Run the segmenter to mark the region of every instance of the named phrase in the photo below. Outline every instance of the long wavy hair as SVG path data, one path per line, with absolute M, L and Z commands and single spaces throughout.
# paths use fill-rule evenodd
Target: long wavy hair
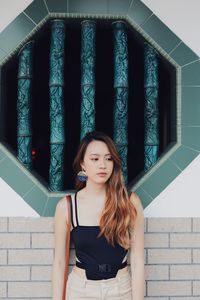
M 129 249 L 131 245 L 131 237 L 130 233 L 134 228 L 135 221 L 137 212 L 133 204 L 130 200 L 130 196 L 124 184 L 122 172 L 122 164 L 118 152 L 114 143 L 110 137 L 104 133 L 99 131 L 92 131 L 85 135 L 85 136 L 81 141 L 79 145 L 77 153 L 73 163 L 73 168 L 76 174 L 81 170 L 81 164 L 84 160 L 85 153 L 88 146 L 90 142 L 95 141 L 100 141 L 104 142 L 107 146 L 110 152 L 113 162 L 113 169 L 112 173 L 110 177 L 106 183 L 106 200 L 104 208 L 101 215 L 100 222 L 100 232 L 98 236 L 99 237 L 104 234 L 105 237 L 110 244 L 114 246 L 115 241 L 119 243 L 124 249 Z M 80 182 L 76 177 L 75 182 L 75 189 L 81 189 L 86 186 L 86 182 Z

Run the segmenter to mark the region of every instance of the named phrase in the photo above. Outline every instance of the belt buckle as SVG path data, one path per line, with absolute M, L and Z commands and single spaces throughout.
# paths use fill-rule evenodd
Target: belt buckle
M 109 264 L 99 264 L 98 267 L 98 271 L 101 272 L 111 272 L 111 265 Z

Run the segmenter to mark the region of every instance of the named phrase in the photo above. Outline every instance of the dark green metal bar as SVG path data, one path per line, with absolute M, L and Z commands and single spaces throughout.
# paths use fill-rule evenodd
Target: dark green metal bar
M 114 88 L 115 92 L 114 105 L 113 115 L 114 129 L 113 139 L 117 147 L 120 157 L 122 161 L 122 166 L 124 181 L 126 185 L 128 180 L 127 178 L 128 174 L 127 165 L 128 137 L 128 43 L 127 38 L 126 27 L 125 23 L 121 21 L 117 21 L 112 23 L 114 34 L 113 33 L 114 41 Z
M 62 20 L 53 20 L 51 26 L 51 35 L 50 58 L 50 76 L 49 80 L 50 100 L 50 156 L 49 179 L 49 186 L 52 191 L 60 191 L 63 189 L 64 179 L 64 149 L 65 143 L 64 120 L 64 52 L 65 30 L 65 22 Z
M 32 169 L 32 137 L 31 114 L 31 89 L 33 73 L 32 60 L 33 62 L 33 41 L 29 41 L 20 51 L 19 54 L 18 77 L 18 87 L 17 110 L 17 141 L 18 153 L 17 157 L 28 169 Z
M 96 25 L 94 21 L 85 20 L 81 24 L 82 33 L 81 34 L 81 125 L 80 140 L 85 136 L 85 134 L 95 129 L 95 72 L 96 50 L 95 44 L 96 36 Z
M 144 120 L 144 128 L 145 126 L 144 133 L 144 168 L 146 172 L 151 166 L 155 164 L 158 158 L 159 144 L 159 125 L 158 121 L 159 117 L 158 108 L 158 91 L 159 87 L 158 80 L 158 62 L 156 53 L 155 49 L 151 46 L 145 42 L 144 53 L 144 91 L 145 97 Z

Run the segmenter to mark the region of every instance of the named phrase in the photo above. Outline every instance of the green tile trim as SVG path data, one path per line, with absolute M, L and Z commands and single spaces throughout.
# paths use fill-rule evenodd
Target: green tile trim
M 5 157 L 6 159 L 6 154 L 0 149 L 0 164 Z M 1 168 L 1 167 L 0 166 L 0 168 Z
M 23 197 L 23 198 L 27 203 L 28 204 L 41 216 L 43 215 L 43 212 L 47 202 L 48 198 L 46 194 L 38 187 L 34 185 L 33 188 L 28 191 Z
M 153 198 L 145 191 L 140 187 L 135 190 L 134 191 L 139 197 L 142 203 L 143 209 L 145 209 L 148 205 L 150 203 L 153 201 Z
M 180 173 L 200 152 L 199 133 L 200 128 L 198 119 L 199 105 L 198 100 L 199 92 L 198 88 L 191 88 L 195 85 L 200 87 L 199 62 L 192 62 L 199 58 L 173 33 L 139 0 L 101 0 L 62 0 L 58 1 L 52 0 L 34 0 L 26 10 L 14 20 L 0 35 L 0 43 L 2 46 L 0 50 L 0 64 L 4 63 L 27 41 L 51 18 L 61 17 L 62 18 L 95 18 L 124 19 L 151 44 L 156 48 L 159 53 L 165 57 L 177 70 L 177 79 L 176 83 L 177 91 L 177 113 L 178 119 L 174 121 L 173 126 L 177 127 L 177 144 L 169 146 L 158 161 L 143 177 L 130 187 L 130 189 L 136 191 L 141 198 L 144 208 L 173 180 L 177 177 Z M 54 216 L 56 204 L 64 195 L 75 191 L 67 191 L 56 193 L 51 192 L 30 172 L 21 164 L 16 159 L 4 146 L 0 144 L 0 176 L 34 209 L 42 216 Z M 190 101 L 191 106 L 187 106 Z M 180 124 L 189 126 L 180 126 Z
M 126 15 L 131 5 L 132 0 L 108 0 L 108 14 L 110 14 L 115 15 L 113 14 L 120 15 Z
M 190 148 L 194 150 L 200 151 L 200 125 L 199 127 L 195 127 L 189 126 L 191 127 L 182 126 L 182 144 L 189 147 Z
M 0 41 L 1 49 L 6 52 L 9 53 L 13 48 L 17 47 L 21 40 L 25 38 L 31 31 L 35 26 L 35 24 L 23 13 L 21 13 L 16 19 L 3 30 L 0 34 Z
M 193 150 L 186 147 L 182 145 L 171 155 L 170 159 L 182 172 L 199 154 L 199 152 Z
M 50 12 L 59 12 L 64 13 L 68 12 L 68 0 L 58 0 L 60 1 L 52 0 L 45 0 L 44 3 L 46 3 L 47 10 Z
M 52 195 L 48 197 L 48 200 L 43 212 L 43 216 L 54 216 L 55 212 L 55 209 L 58 202 L 60 200 L 68 194 L 72 194 L 71 195 L 75 193 L 75 190 L 71 190 L 67 192 L 67 190 L 62 196 L 58 195 L 56 196 L 52 196 Z
M 163 23 L 159 18 L 154 15 L 152 15 L 145 23 L 141 25 L 142 29 L 147 33 L 149 34 L 151 38 L 155 40 L 164 50 L 168 53 L 174 49 L 180 42 L 180 39 Z
M 200 87 L 182 87 L 182 120 L 181 124 L 183 125 L 190 126 L 200 126 Z
M 34 1 L 25 9 L 24 13 L 26 14 L 37 24 L 43 19 L 49 13 L 45 4 L 43 0 L 36 0 L 38 1 Z
M 140 186 L 150 197 L 154 198 L 157 196 L 171 183 L 181 172 L 170 160 L 166 160 L 153 174 L 152 172 L 151 176 Z
M 69 13 L 78 14 L 107 14 L 107 0 L 100 0 L 102 1 L 96 0 L 84 0 L 86 1 L 78 0 L 68 0 L 68 11 Z
M 200 61 L 196 61 L 196 62 L 190 64 L 182 67 L 182 85 L 185 86 L 195 86 L 199 85 L 200 87 Z
M 173 50 L 170 54 L 171 57 L 181 66 L 185 65 L 199 59 L 198 55 L 193 52 L 193 51 L 182 42 L 178 45 L 178 47 Z
M 0 49 L 0 62 L 8 55 L 7 52 L 3 51 L 5 50 Z
M 127 15 L 139 25 L 140 25 L 146 21 L 153 13 L 151 10 L 140 1 L 139 0 L 135 0 L 131 2 L 133 3 L 132 4 L 129 9 L 127 13 Z
M 23 174 L 18 166 L 14 164 L 13 163 L 9 157 L 6 157 L 2 162 L 0 165 L 1 166 L 0 171 L 0 177 L 2 177 L 6 183 L 10 186 L 21 196 L 22 196 L 26 193 L 32 188 L 34 184 L 33 183 L 26 175 L 27 174 Z

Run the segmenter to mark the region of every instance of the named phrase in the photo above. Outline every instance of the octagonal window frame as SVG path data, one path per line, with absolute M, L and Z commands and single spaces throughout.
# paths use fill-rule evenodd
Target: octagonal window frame
M 194 120 L 186 113 L 188 109 L 188 103 L 194 93 L 194 106 L 189 110 L 195 112 L 195 106 L 200 107 L 198 103 L 198 96 L 200 96 L 200 62 L 200 58 L 188 47 L 139 0 L 131 1 L 117 1 L 105 0 L 100 3 L 96 0 L 89 0 L 85 1 L 81 0 L 66 1 L 62 0 L 55 2 L 51 0 L 35 0 L 11 23 L 10 23 L 0 35 L 0 68 L 15 54 L 16 54 L 23 45 L 51 18 L 103 18 L 122 19 L 126 21 L 170 63 L 176 68 L 176 122 L 177 142 L 167 147 L 159 158 L 157 162 L 148 172 L 134 180 L 135 184 L 129 186 L 130 190 L 134 191 L 138 194 L 142 201 L 144 208 L 170 184 L 188 165 L 200 152 L 200 144 L 197 140 L 198 133 L 200 129 L 200 121 L 196 115 L 195 119 L 196 123 L 193 125 Z M 55 193 L 50 191 L 21 164 L 13 154 L 11 149 L 0 142 L 0 176 L 6 182 L 41 216 L 53 216 L 57 202 L 68 193 L 73 193 L 74 189 Z M 16 38 L 12 39 L 13 34 L 17 34 Z M 2 43 L 8 39 L 9 43 Z M 0 111 L 1 109 L 1 97 L 0 99 Z

